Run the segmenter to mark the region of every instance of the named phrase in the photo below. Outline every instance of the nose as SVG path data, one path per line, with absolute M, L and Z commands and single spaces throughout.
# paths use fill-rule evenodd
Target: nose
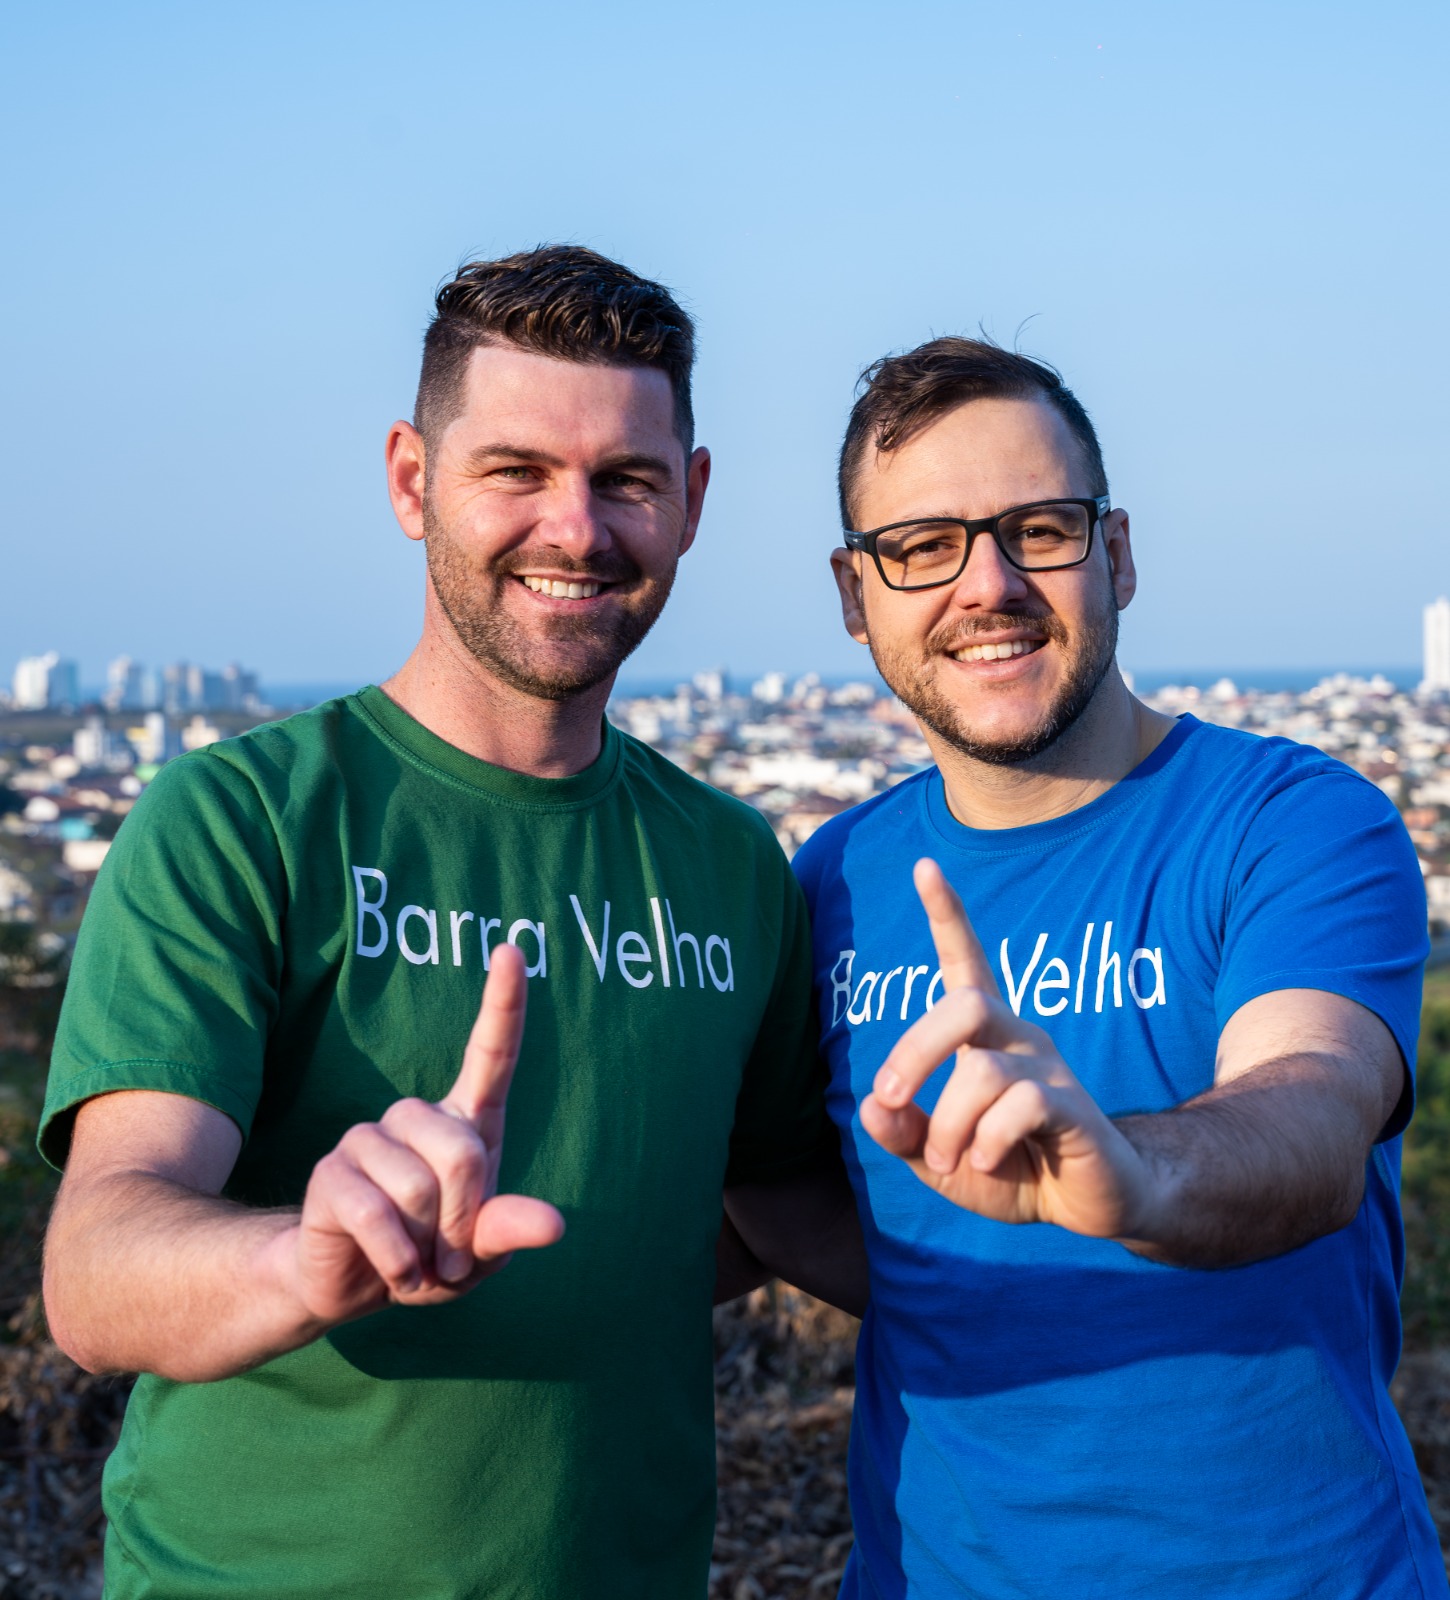
M 953 587 L 952 603 L 962 609 L 996 611 L 1004 610 L 1006 602 L 1023 600 L 1030 592 L 1024 575 L 1007 561 L 989 532 L 983 530 L 974 536 L 965 567 Z
M 615 541 L 605 519 L 605 510 L 587 477 L 571 478 L 553 484 L 536 525 L 536 532 L 541 541 L 580 559 L 596 554 L 610 547 Z

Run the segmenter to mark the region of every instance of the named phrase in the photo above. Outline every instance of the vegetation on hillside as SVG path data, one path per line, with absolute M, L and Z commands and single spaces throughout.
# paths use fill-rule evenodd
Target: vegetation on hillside
M 1442 969 L 1427 976 L 1418 1061 L 1416 1113 L 1403 1145 L 1402 1199 L 1406 1232 L 1406 1272 L 1402 1303 L 1407 1347 L 1421 1349 L 1450 1343 L 1450 972 Z

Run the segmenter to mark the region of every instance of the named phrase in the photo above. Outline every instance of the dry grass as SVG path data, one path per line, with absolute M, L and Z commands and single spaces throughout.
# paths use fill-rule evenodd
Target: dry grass
M 129 1383 L 94 1378 L 80 1371 L 49 1342 L 39 1338 L 31 1343 L 0 1347 L 0 1598 L 19 1600 L 91 1600 L 100 1594 L 100 1546 L 104 1530 L 100 1496 L 100 1470 L 118 1432 Z
M 709 1600 L 819 1600 L 834 1595 L 851 1545 L 844 1465 L 853 1396 L 851 1364 L 856 1332 L 854 1321 L 789 1289 L 765 1290 L 716 1312 L 720 1500 Z M 119 1426 L 127 1385 L 81 1374 L 32 1325 L 19 1344 L 0 1345 L 0 1600 L 96 1600 L 100 1594 L 99 1555 L 104 1528 L 99 1501 L 100 1467 Z M 1412 1439 L 1443 1546 L 1450 1553 L 1450 1349 L 1407 1354 L 1394 1383 L 1394 1396 Z
M 711 1600 L 815 1600 L 835 1594 L 852 1541 L 844 1465 L 854 1396 L 855 1320 L 784 1286 L 771 1286 L 715 1312 L 719 1506 L 709 1592 Z

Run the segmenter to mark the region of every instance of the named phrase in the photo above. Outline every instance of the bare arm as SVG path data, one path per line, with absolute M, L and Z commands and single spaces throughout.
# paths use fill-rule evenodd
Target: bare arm
M 1259 997 L 1236 1011 L 1221 1035 L 1213 1089 L 1170 1112 L 1117 1119 L 1116 1126 L 1140 1156 L 1151 1178 L 1150 1203 L 1127 1246 L 1154 1259 L 1177 1265 L 1224 1266 L 1281 1253 L 1350 1223 L 1363 1197 L 1366 1159 L 1403 1092 L 1405 1069 L 1393 1037 L 1379 1017 L 1342 996 L 1314 990 L 1282 990 Z
M 921 1179 L 959 1205 L 1005 1222 L 1049 1221 L 1084 1235 L 1115 1239 L 1136 1252 L 1171 1265 L 1228 1266 L 1278 1254 L 1349 1223 L 1361 1200 L 1367 1155 L 1404 1089 L 1404 1066 L 1389 1031 L 1376 1016 L 1347 999 L 1315 990 L 1281 990 L 1247 1003 L 1231 1018 L 1220 1040 L 1212 1090 L 1171 1111 L 1109 1120 L 1078 1082 L 1044 1030 L 1016 1017 L 1003 1002 L 959 902 L 933 863 L 922 862 L 916 874 L 950 993 L 894 1047 L 862 1108 L 862 1124 L 884 1147 L 906 1160 Z M 956 1066 L 930 1118 L 911 1100 L 936 1065 L 955 1050 Z
M 855 1316 L 863 1315 L 869 1291 L 866 1256 L 858 1212 L 844 1167 L 838 1154 L 822 1160 L 806 1172 L 781 1182 L 734 1185 L 725 1191 L 725 1223 L 717 1256 L 716 1303 L 747 1291 L 770 1277 L 777 1277 Z
M 165 1093 L 134 1091 L 108 1095 L 80 1107 L 67 1168 L 52 1216 L 46 1243 L 44 1290 L 48 1320 L 56 1341 L 82 1366 L 92 1371 L 147 1370 L 196 1382 L 240 1371 L 307 1342 L 321 1332 L 286 1283 L 278 1241 L 297 1225 L 299 1212 L 257 1212 L 217 1198 L 240 1148 L 240 1133 L 228 1117 L 201 1103 Z
M 441 1103 L 399 1100 L 378 1123 L 355 1126 L 314 1169 L 300 1210 L 256 1211 L 218 1198 L 241 1145 L 238 1130 L 224 1115 L 195 1101 L 147 1091 L 120 1092 L 85 1103 L 78 1114 L 72 1149 L 46 1241 L 45 1296 L 50 1327 L 63 1348 L 89 1370 L 142 1370 L 193 1383 L 231 1376 L 309 1342 L 330 1328 L 390 1304 L 425 1305 L 456 1299 L 506 1263 L 512 1250 L 552 1244 L 562 1233 L 562 1220 L 552 1206 L 526 1197 L 495 1194 L 506 1098 L 522 1032 L 525 982 L 521 955 L 497 957 L 457 1081 Z

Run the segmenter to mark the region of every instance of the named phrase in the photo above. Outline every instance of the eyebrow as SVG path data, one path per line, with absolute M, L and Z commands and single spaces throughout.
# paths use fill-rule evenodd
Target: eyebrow
M 502 441 L 497 441 L 473 448 L 465 458 L 465 464 L 475 470 L 482 470 L 502 462 L 530 463 L 556 468 L 568 466 L 563 459 L 543 450 Z M 672 481 L 677 471 L 667 459 L 643 453 L 623 453 L 606 459 L 597 465 L 595 472 L 628 470 L 652 472 Z
M 482 468 L 503 461 L 516 461 L 531 462 L 546 466 L 561 467 L 565 465 L 562 459 L 535 448 L 498 441 L 476 447 L 467 454 L 465 461 L 468 466 Z

